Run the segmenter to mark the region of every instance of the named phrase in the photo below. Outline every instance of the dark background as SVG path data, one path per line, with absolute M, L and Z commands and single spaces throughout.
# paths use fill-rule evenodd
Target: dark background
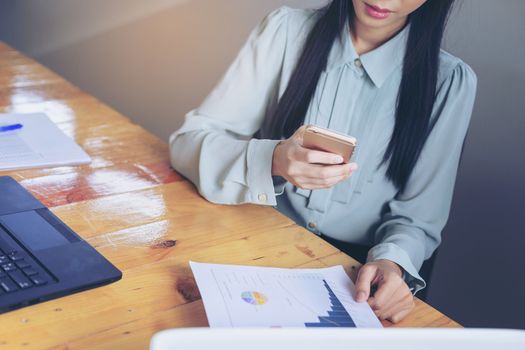
M 451 21 L 444 47 L 470 64 L 478 76 L 478 94 L 459 172 L 450 219 L 443 233 L 443 243 L 439 251 L 429 296 L 430 303 L 451 317 L 468 326 L 525 328 L 525 225 L 525 16 L 525 1 L 518 0 L 493 1 L 489 0 L 459 1 L 459 10 Z

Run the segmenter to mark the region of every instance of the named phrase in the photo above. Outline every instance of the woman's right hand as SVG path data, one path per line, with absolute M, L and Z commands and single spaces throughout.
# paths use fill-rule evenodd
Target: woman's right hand
M 357 168 L 357 163 L 344 164 L 342 156 L 326 152 L 308 149 L 303 147 L 303 136 L 306 126 L 301 126 L 290 138 L 279 143 L 274 150 L 272 164 L 272 175 L 282 177 L 297 187 L 304 189 L 316 189 L 329 188 L 350 177 Z

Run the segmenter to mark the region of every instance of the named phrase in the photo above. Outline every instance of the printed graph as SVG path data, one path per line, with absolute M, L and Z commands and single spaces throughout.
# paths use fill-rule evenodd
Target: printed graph
M 356 327 L 356 326 L 350 315 L 346 310 L 343 305 L 332 290 L 328 284 L 325 280 L 323 280 L 324 286 L 327 290 L 329 295 L 331 307 L 327 312 L 329 316 L 318 316 L 320 322 L 310 323 L 305 323 L 305 327 Z
M 357 303 L 353 298 L 353 285 L 343 268 L 339 266 L 322 269 L 289 269 L 196 263 L 191 262 L 191 266 L 204 302 L 210 327 L 382 327 L 367 303 Z
M 267 297 L 263 294 L 259 292 L 255 291 L 246 291 L 241 294 L 241 298 L 247 303 L 253 305 L 264 305 L 268 301 Z

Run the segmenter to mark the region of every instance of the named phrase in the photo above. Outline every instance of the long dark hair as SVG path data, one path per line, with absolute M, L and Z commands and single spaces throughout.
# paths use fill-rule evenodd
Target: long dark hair
M 383 163 L 388 162 L 387 177 L 399 191 L 403 191 L 435 121 L 430 121 L 435 100 L 441 42 L 447 19 L 454 0 L 428 0 L 409 16 L 410 30 L 408 36 L 402 76 L 397 101 L 397 107 L 395 115 L 395 124 L 391 139 L 383 157 Z M 303 124 L 308 107 L 313 96 L 322 73 L 326 68 L 328 57 L 334 42 L 340 35 L 349 35 L 349 33 L 342 33 L 347 21 L 353 21 L 355 15 L 352 0 L 334 0 L 322 10 L 323 11 L 307 38 L 304 48 L 286 89 L 278 104 L 272 119 L 271 127 L 274 138 L 289 137 Z

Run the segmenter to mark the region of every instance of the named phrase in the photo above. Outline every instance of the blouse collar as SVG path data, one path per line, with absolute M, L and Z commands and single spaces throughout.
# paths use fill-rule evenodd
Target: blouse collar
M 392 38 L 377 48 L 364 54 L 359 56 L 356 51 L 351 40 L 349 23 L 347 22 L 343 32 L 335 42 L 328 57 L 327 70 L 329 71 L 348 63 L 353 63 L 359 58 L 364 69 L 376 87 L 380 88 L 393 71 L 401 67 L 404 59 L 410 25 L 408 25 Z

